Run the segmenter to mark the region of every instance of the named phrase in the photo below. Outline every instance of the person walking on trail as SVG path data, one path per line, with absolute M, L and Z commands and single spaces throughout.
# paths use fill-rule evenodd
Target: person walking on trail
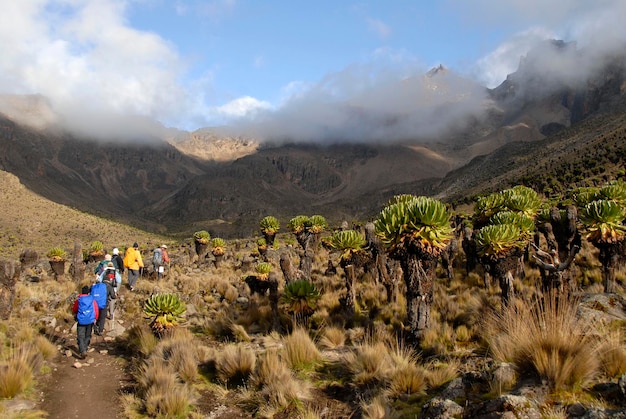
M 90 294 L 89 286 L 83 286 L 82 290 L 73 305 L 72 311 L 73 311 L 77 324 L 77 332 L 78 354 L 79 358 L 84 359 L 86 355 L 90 342 L 93 326 L 97 320 L 99 315 L 99 309 L 96 301 Z
M 98 277 L 97 282 L 92 285 L 90 293 L 94 299 L 98 306 L 98 318 L 96 322 L 95 329 L 95 334 L 99 336 L 104 332 L 104 328 L 106 319 L 107 301 L 109 297 L 109 288 L 106 283 L 102 282 L 102 275 Z M 113 293 L 112 287 L 110 292 Z
M 100 261 L 94 270 L 94 274 L 96 275 L 96 280 L 101 274 L 105 269 L 108 263 L 112 261 L 112 255 L 108 254 L 106 254 L 104 260 Z
M 153 265 L 154 271 L 157 275 L 157 281 L 160 281 L 164 273 L 164 265 L 169 262 L 169 257 L 167 251 L 167 246 L 164 244 L 157 248 L 153 252 Z
M 140 271 L 144 266 L 142 258 L 140 253 L 138 249 L 139 245 L 135 242 L 132 248 L 128 248 L 125 255 L 124 260 L 124 266 L 128 271 L 128 284 L 131 291 L 134 291 L 139 275 Z
M 107 290 L 106 312 L 109 319 L 114 320 L 114 316 L 115 304 L 117 297 L 117 293 L 122 281 L 121 274 L 117 271 L 112 262 L 110 262 L 105 270 L 99 278 L 99 282 L 106 284 Z M 104 320 L 102 323 L 104 324 Z
M 123 259 L 119 253 L 119 249 L 118 248 L 114 248 L 112 252 L 112 260 L 111 260 L 115 268 L 120 275 L 121 276 L 123 276 L 125 268 L 124 269 L 124 264 Z

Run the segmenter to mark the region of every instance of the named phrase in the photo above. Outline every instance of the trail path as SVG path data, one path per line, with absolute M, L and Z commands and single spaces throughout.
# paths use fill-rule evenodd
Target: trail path
M 113 419 L 122 417 L 122 409 L 120 397 L 125 388 L 132 385 L 132 380 L 124 370 L 126 361 L 117 354 L 113 339 L 100 336 L 92 335 L 90 350 L 85 360 L 77 359 L 76 337 L 75 332 L 62 343 L 62 349 L 52 363 L 53 372 L 46 379 L 42 386 L 43 393 L 39 408 L 49 413 L 49 419 L 62 419 L 95 417 L 103 419 Z M 107 321 L 107 329 L 111 322 Z

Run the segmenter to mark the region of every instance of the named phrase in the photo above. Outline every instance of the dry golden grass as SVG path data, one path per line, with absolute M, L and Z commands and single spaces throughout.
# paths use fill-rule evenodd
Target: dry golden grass
M 145 323 L 140 323 L 132 327 L 128 331 L 128 341 L 133 348 L 145 357 L 149 356 L 154 350 L 158 343 L 158 340 Z
M 456 359 L 453 359 L 446 362 L 433 362 L 428 365 L 426 369 L 427 373 L 426 377 L 429 389 L 435 389 L 439 388 L 458 377 L 459 373 L 460 361 Z
M 254 388 L 257 389 L 257 395 L 261 405 L 265 405 L 266 413 L 284 408 L 294 403 L 301 403 L 310 399 L 310 384 L 295 378 L 289 367 L 280 357 L 276 351 L 268 351 L 260 357 L 258 365 L 250 381 Z
M 240 344 L 228 344 L 216 356 L 215 365 L 218 378 L 225 384 L 231 384 L 235 386 L 243 385 L 248 379 L 255 367 L 256 363 L 256 356 L 253 350 L 247 348 Z
M 594 335 L 592 326 L 576 316 L 577 300 L 555 299 L 538 300 L 531 302 L 520 300 L 508 309 L 490 316 L 485 326 L 486 338 L 495 359 L 500 362 L 512 362 L 520 375 L 535 373 L 545 379 L 553 390 L 569 388 L 578 388 L 586 384 L 599 370 L 597 351 L 598 339 Z
M 626 373 L 626 344 L 620 330 L 611 330 L 601 337 L 602 342 L 598 348 L 598 353 L 600 365 L 602 370 L 606 376 L 611 378 L 618 377 L 625 373 Z
M 43 357 L 36 347 L 29 343 L 13 344 L 7 351 L 2 353 L 3 358 L 0 362 L 0 398 L 12 398 L 24 392 L 33 384 L 34 374 L 40 371 L 43 364 Z
M 283 357 L 290 367 L 299 370 L 308 370 L 314 368 L 322 359 L 320 352 L 306 330 L 302 328 L 295 328 L 293 332 L 284 339 Z
M 178 418 L 182 419 L 188 417 L 189 412 L 195 399 L 192 389 L 184 385 L 176 384 L 169 387 L 153 386 L 149 388 L 144 397 L 144 407 L 149 417 Z
M 322 331 L 322 336 L 319 341 L 320 346 L 326 349 L 333 349 L 344 346 L 346 339 L 346 335 L 344 329 L 338 327 L 334 327 L 327 327 Z
M 365 401 L 361 402 L 360 406 L 362 411 L 362 417 L 365 419 L 388 419 L 393 417 L 392 411 L 389 406 L 388 401 L 385 397 L 379 395 L 370 400 L 369 402 Z
M 346 364 L 348 369 L 352 375 L 352 382 L 358 385 L 369 385 L 387 383 L 394 371 L 394 366 L 391 360 L 389 347 L 383 342 L 369 342 L 357 346 L 353 352 L 346 355 Z

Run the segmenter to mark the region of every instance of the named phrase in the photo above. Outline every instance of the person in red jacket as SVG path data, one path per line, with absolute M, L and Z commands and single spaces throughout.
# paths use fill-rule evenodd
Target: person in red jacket
M 82 290 L 73 305 L 72 311 L 78 324 L 77 325 L 77 337 L 79 358 L 84 359 L 88 349 L 94 324 L 97 320 L 99 316 L 99 309 L 97 303 L 92 295 L 90 295 L 90 290 L 89 286 L 83 286 Z

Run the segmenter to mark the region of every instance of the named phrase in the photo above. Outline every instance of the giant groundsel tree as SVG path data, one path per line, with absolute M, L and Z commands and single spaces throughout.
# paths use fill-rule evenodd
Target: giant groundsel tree
M 410 329 L 409 339 L 417 342 L 421 341 L 423 334 L 430 326 L 430 311 L 433 300 L 433 288 L 437 261 L 442 251 L 446 247 L 453 235 L 453 230 L 450 224 L 450 212 L 442 202 L 429 197 L 409 195 L 400 195 L 392 199 L 379 215 L 374 224 L 377 233 L 388 250 L 391 257 L 397 259 L 402 267 L 406 288 L 407 313 Z

